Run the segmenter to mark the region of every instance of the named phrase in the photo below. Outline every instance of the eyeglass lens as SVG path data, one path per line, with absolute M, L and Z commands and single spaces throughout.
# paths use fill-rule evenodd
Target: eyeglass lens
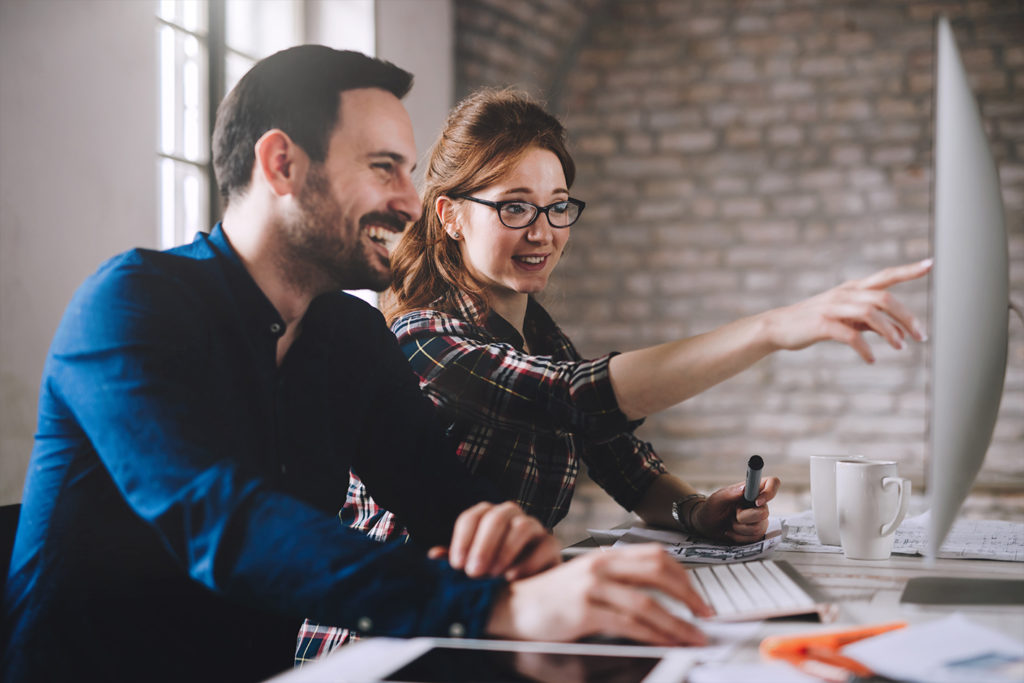
M 502 205 L 499 212 L 501 221 L 509 227 L 518 228 L 529 226 L 537 217 L 540 209 L 532 204 L 524 202 L 510 202 Z M 550 223 L 556 227 L 567 227 L 577 220 L 581 208 L 572 202 L 558 202 L 547 207 L 547 216 Z

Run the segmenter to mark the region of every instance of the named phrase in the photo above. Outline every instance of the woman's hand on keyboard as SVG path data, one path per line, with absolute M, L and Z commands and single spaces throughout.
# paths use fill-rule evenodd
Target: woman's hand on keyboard
M 714 539 L 727 540 L 742 544 L 754 542 L 761 539 L 767 530 L 769 517 L 768 502 L 774 498 L 781 484 L 779 477 L 769 477 L 762 480 L 755 507 L 746 508 L 743 501 L 744 482 L 739 482 L 714 492 L 694 510 L 693 521 L 697 531 L 703 536 Z
M 685 604 L 696 616 L 711 616 L 713 612 L 694 590 L 687 570 L 668 555 L 660 545 L 651 544 L 591 553 L 534 576 L 510 583 L 496 599 L 487 627 L 488 634 L 496 637 L 536 640 L 571 641 L 593 636 L 622 638 L 661 646 L 700 645 L 708 642 L 703 633 L 693 625 L 672 615 L 649 591 L 653 589 Z

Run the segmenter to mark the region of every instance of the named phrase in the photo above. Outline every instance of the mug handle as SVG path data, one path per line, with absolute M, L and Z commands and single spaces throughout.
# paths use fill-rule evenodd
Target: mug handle
M 907 511 L 910 497 L 911 481 L 908 479 L 896 477 L 885 477 L 881 480 L 883 489 L 892 484 L 897 484 L 899 491 L 899 507 L 894 519 L 882 527 L 880 534 L 884 537 L 893 534 L 899 525 L 903 520 Z

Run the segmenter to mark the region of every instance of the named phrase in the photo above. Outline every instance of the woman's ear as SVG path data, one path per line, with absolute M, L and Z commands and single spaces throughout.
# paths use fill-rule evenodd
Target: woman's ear
M 444 230 L 452 239 L 459 240 L 462 236 L 457 225 L 457 218 L 454 203 L 451 198 L 442 195 L 437 198 L 435 202 L 435 212 Z

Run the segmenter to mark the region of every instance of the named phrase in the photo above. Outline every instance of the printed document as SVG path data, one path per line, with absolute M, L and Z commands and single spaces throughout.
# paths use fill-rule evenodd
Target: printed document
M 938 558 L 982 559 L 1024 562 L 1024 524 L 997 520 L 980 520 L 958 519 L 948 534 L 938 554 Z M 782 519 L 783 537 L 778 546 L 779 550 L 834 553 L 843 552 L 840 546 L 825 546 L 818 541 L 811 511 Z M 929 512 L 905 520 L 896 531 L 892 553 L 900 555 L 924 556 L 926 545 Z

